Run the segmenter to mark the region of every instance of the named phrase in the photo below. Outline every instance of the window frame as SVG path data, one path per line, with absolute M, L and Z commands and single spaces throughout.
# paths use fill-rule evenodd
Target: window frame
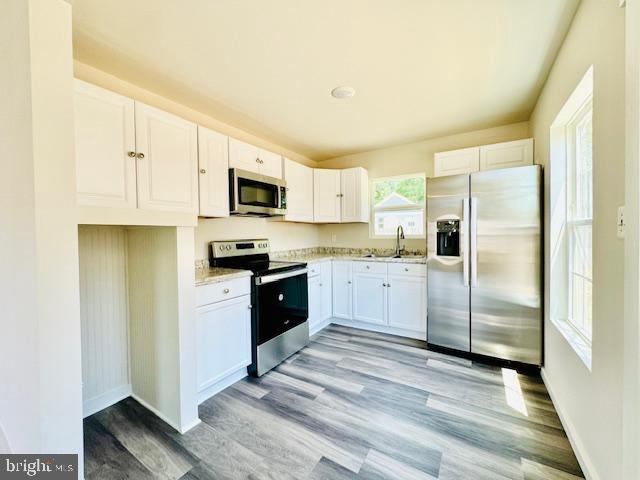
M 577 138 L 576 134 L 580 124 L 590 115 L 593 123 L 593 92 L 586 97 L 567 124 L 565 128 L 566 156 L 566 181 L 565 222 L 567 273 L 567 303 L 566 322 L 571 329 L 590 347 L 592 343 L 593 331 L 593 312 L 591 316 L 591 324 L 588 331 L 574 319 L 574 311 L 575 305 L 573 292 L 575 276 L 579 276 L 591 284 L 591 289 L 593 293 L 593 147 L 592 145 L 591 186 L 591 216 L 587 218 L 577 218 L 575 214 L 575 206 L 577 202 L 578 178 Z M 575 257 L 575 233 L 579 227 L 591 226 L 591 279 L 576 272 L 574 263 Z M 592 300 L 590 308 L 592 312 L 593 304 Z
M 388 239 L 395 238 L 396 234 L 383 235 L 375 233 L 375 216 L 376 212 L 389 212 L 410 211 L 421 210 L 423 219 L 422 235 L 412 235 L 405 233 L 405 238 L 409 239 L 426 239 L 426 172 L 419 172 L 417 173 L 371 178 L 369 184 L 369 219 L 369 239 Z M 375 187 L 375 183 L 379 182 L 403 180 L 410 178 L 420 178 L 424 181 L 425 197 L 423 204 L 416 204 L 405 206 L 387 207 L 375 208 L 374 203 Z

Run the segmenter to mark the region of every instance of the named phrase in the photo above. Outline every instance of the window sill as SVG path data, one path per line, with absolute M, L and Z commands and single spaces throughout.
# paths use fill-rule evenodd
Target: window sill
M 563 336 L 577 355 L 582 361 L 590 372 L 592 368 L 592 348 L 591 343 L 587 341 L 575 331 L 573 327 L 565 320 L 561 319 L 552 319 L 552 322 L 557 329 Z

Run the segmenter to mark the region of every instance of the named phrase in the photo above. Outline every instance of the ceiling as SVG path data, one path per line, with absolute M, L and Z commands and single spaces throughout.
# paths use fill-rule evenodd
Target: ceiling
M 74 57 L 84 62 L 316 160 L 439 136 L 527 120 L 580 0 L 154 0 L 67 0 L 73 5 Z M 341 101 L 330 97 L 330 90 L 339 85 L 353 85 L 357 95 Z

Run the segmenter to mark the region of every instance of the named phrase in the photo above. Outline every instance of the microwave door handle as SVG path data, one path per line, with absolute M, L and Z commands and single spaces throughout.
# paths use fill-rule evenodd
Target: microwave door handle
M 478 282 L 477 276 L 478 270 L 478 260 L 477 237 L 477 225 L 478 203 L 477 197 L 471 197 L 471 211 L 470 234 L 470 251 L 471 263 L 470 267 L 471 271 L 471 287 L 478 287 Z
M 463 287 L 469 287 L 470 269 L 469 246 L 469 234 L 470 230 L 467 226 L 470 219 L 470 212 L 469 214 L 470 205 L 469 204 L 470 200 L 468 196 L 463 199 L 463 224 L 460 228 L 463 236 L 462 254 L 463 258 Z

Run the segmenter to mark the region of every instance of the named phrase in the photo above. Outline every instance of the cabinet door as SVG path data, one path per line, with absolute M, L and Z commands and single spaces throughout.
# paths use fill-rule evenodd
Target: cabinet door
M 425 332 L 426 336 L 426 303 L 427 299 L 426 284 L 426 277 L 418 276 L 396 275 L 389 275 L 387 292 L 388 298 L 388 325 L 393 327 L 416 331 Z
M 308 279 L 308 300 L 309 314 L 308 312 L 309 327 L 310 331 L 314 331 L 315 327 L 321 323 L 322 319 L 322 297 L 321 276 L 315 276 Z
M 217 132 L 198 126 L 198 154 L 200 171 L 199 176 L 199 215 L 206 217 L 229 217 L 229 185 L 228 162 L 228 137 Z
M 229 140 L 229 167 L 241 169 L 257 173 L 261 173 L 260 167 L 259 148 L 255 146 L 230 137 Z
M 134 100 L 79 80 L 75 80 L 74 110 L 75 122 L 75 145 L 78 203 L 83 205 L 136 208 L 136 163 L 135 150 Z
M 334 261 L 332 267 L 333 316 L 339 318 L 352 319 L 352 295 L 351 262 L 347 261 Z
M 260 149 L 258 153 L 259 165 L 259 172 L 264 175 L 280 179 L 283 179 L 282 164 L 283 160 L 281 155 L 262 149 Z
M 284 218 L 286 221 L 309 222 L 313 222 L 313 169 L 301 164 L 284 158 L 284 178 L 287 183 L 287 213 Z
M 480 167 L 479 159 L 480 151 L 479 147 L 473 147 L 464 149 L 435 153 L 434 158 L 434 175 L 435 177 L 468 173 L 478 171 Z
M 378 273 L 363 273 L 359 272 L 353 274 L 353 319 L 376 324 L 386 324 L 387 297 L 386 280 L 386 274 Z
M 368 223 L 369 219 L 368 186 L 368 175 L 366 170 L 360 167 L 341 170 L 341 222 L 345 223 L 354 222 L 361 222 Z
M 314 205 L 314 221 L 320 223 L 335 223 L 340 222 L 341 214 L 340 210 L 341 170 L 319 169 L 314 169 L 314 187 L 313 191 Z
M 322 296 L 321 304 L 322 306 L 322 312 L 321 316 L 322 320 L 326 320 L 332 317 L 332 263 L 328 261 L 320 263 L 321 288 Z
M 139 207 L 143 209 L 191 213 L 198 214 L 198 175 L 197 128 L 195 124 L 163 111 L 135 101 L 136 131 L 136 143 L 138 155 L 137 164 L 138 193 Z
M 247 295 L 197 308 L 197 383 L 199 392 L 216 383 L 228 375 L 251 364 L 251 337 L 250 296 Z
M 480 147 L 480 170 L 485 170 L 533 165 L 533 139 L 525 139 L 521 140 L 501 143 L 483 146 Z

